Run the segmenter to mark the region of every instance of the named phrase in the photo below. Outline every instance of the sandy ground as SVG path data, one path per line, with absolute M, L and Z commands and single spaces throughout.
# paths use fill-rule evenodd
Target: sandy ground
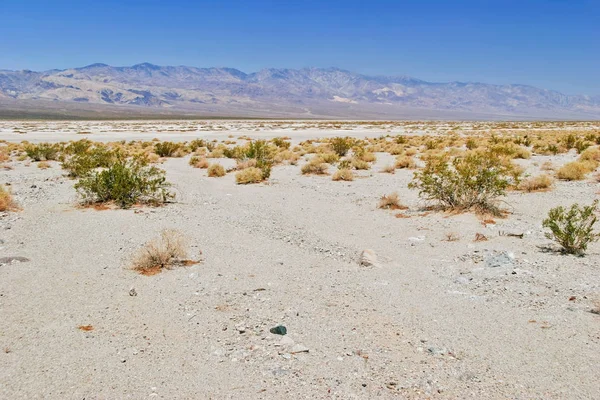
M 170 159 L 162 165 L 178 193 L 177 203 L 158 208 L 98 211 L 78 208 L 72 181 L 64 177 L 58 162 L 46 171 L 19 162 L 12 170 L 0 171 L 0 183 L 9 184 L 23 211 L 2 214 L 0 221 L 1 256 L 26 256 L 30 261 L 0 265 L 0 399 L 269 399 L 273 398 L 340 399 L 398 398 L 419 399 L 600 399 L 600 316 L 590 313 L 594 300 L 600 298 L 600 244 L 592 244 L 586 257 L 578 258 L 544 250 L 551 242 L 544 237 L 541 222 L 550 207 L 597 199 L 597 182 L 560 182 L 553 191 L 527 194 L 513 192 L 505 199 L 513 214 L 486 226 L 472 214 L 423 213 L 416 192 L 406 188 L 413 171 L 399 170 L 393 175 L 376 172 L 394 158 L 380 153 L 375 166 L 353 182 L 333 182 L 330 177 L 302 176 L 298 166 L 275 167 L 269 184 L 237 186 L 231 173 L 222 178 L 207 178 L 205 170 L 192 169 L 185 159 Z M 167 271 L 155 276 L 141 276 L 129 268 L 133 252 L 165 228 L 177 228 L 190 239 L 192 257 L 202 253 L 202 264 Z M 411 218 L 394 218 L 394 212 L 376 209 L 379 196 L 398 190 Z M 557 157 L 535 157 L 525 162 L 529 172 L 538 171 L 534 165 L 550 158 L 558 165 L 577 157 L 571 154 Z M 380 262 L 375 267 L 357 265 L 360 252 L 372 248 Z M 289 334 L 284 337 L 268 332 L 275 325 L 286 325 Z M 487 242 L 473 242 L 476 232 L 489 237 Z M 446 234 L 455 232 L 461 239 L 449 243 Z M 12 140 L 14 133 L 2 133 L 0 139 Z M 92 331 L 78 330 L 78 326 L 92 325 Z M 505 233 L 524 234 L 522 239 Z

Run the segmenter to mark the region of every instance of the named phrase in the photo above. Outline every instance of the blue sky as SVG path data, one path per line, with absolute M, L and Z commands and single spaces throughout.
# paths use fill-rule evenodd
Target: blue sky
M 419 1 L 365 0 L 244 1 L 72 0 L 0 0 L 0 69 L 23 69 L 42 70 L 86 65 L 97 62 L 120 66 L 146 62 L 162 65 L 225 66 L 251 72 L 267 67 L 337 67 L 372 75 L 407 75 L 431 81 L 477 81 L 491 83 L 523 83 L 562 91 L 566 93 L 600 94 L 600 0 L 423 0 Z

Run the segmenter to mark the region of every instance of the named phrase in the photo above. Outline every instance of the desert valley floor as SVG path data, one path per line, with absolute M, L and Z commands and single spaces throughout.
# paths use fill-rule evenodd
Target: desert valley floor
M 501 200 L 507 215 L 496 217 L 433 210 L 409 184 L 417 168 L 401 168 L 381 172 L 399 156 L 383 150 L 381 142 L 404 143 L 398 136 L 413 137 L 415 167 L 424 166 L 423 154 L 452 137 L 459 148 L 467 138 L 528 137 L 535 142 L 551 136 L 560 144 L 569 134 L 595 148 L 594 134 L 600 139 L 600 124 L 592 122 L 376 122 L 207 120 L 203 121 L 0 121 L 0 147 L 89 139 L 93 142 L 168 141 L 183 143 L 198 139 L 228 146 L 242 145 L 252 139 L 288 138 L 292 150 L 306 141 L 345 137 L 370 141 L 375 156 L 366 169 L 354 170 L 353 181 L 334 181 L 335 163 L 328 163 L 327 175 L 301 174 L 301 167 L 318 154 L 304 147 L 296 161 L 276 163 L 269 179 L 259 184 L 236 185 L 235 170 L 221 177 L 207 177 L 207 170 L 190 166 L 191 153 L 154 160 L 172 186 L 176 200 L 161 207 L 135 206 L 129 209 L 82 207 L 74 185 L 57 160 L 42 168 L 15 147 L 2 163 L 0 183 L 9 188 L 19 209 L 0 213 L 0 399 L 373 399 L 600 399 L 600 316 L 592 311 L 600 307 L 600 244 L 591 244 L 585 257 L 560 254 L 541 225 L 550 208 L 574 203 L 589 204 L 598 197 L 600 184 L 592 171 L 582 180 L 556 179 L 555 170 L 581 156 L 575 148 L 543 154 L 529 143 L 530 156 L 512 160 L 522 167 L 523 177 L 547 173 L 555 180 L 549 191 L 509 190 Z M 173 268 L 151 276 L 140 275 L 130 267 L 134 252 L 165 229 L 176 229 L 188 239 L 190 256 L 200 263 Z M 382 196 L 396 191 L 406 210 L 387 210 L 376 207 Z M 207 159 L 228 169 L 237 166 L 234 159 L 218 156 Z M 360 265 L 361 253 L 369 248 L 378 258 L 370 265 Z M 269 332 L 279 324 L 288 328 L 285 337 Z

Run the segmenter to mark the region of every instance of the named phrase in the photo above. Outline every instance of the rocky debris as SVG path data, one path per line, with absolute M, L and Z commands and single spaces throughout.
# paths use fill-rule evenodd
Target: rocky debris
M 10 256 L 8 257 L 0 257 L 0 264 L 8 264 L 24 262 L 28 262 L 31 260 L 27 258 L 19 256 Z
M 133 297 L 136 296 L 137 296 L 137 292 L 135 288 L 132 287 L 129 291 L 129 295 Z
M 375 267 L 379 265 L 378 262 L 377 257 L 374 251 L 370 249 L 365 249 L 361 254 L 359 260 L 359 265 L 367 267 Z

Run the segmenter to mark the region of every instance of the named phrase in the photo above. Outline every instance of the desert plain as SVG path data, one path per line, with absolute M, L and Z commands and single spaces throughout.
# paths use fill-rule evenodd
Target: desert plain
M 4 149 L 0 183 L 10 190 L 16 206 L 0 215 L 0 399 L 456 399 L 600 399 L 600 245 L 591 242 L 584 257 L 562 254 L 541 224 L 552 207 L 592 203 L 598 196 L 600 185 L 593 169 L 580 179 L 561 179 L 556 172 L 600 145 L 600 122 L 505 122 L 193 120 L 187 121 L 0 121 L 0 149 Z M 84 206 L 60 160 L 34 161 L 24 153 L 25 146 L 51 142 L 63 147 L 80 140 L 125 147 L 144 142 L 151 153 L 156 143 L 173 142 L 185 147 L 195 139 L 211 144 L 164 158 L 153 153 L 152 165 L 164 170 L 175 199 L 161 206 L 135 205 L 129 208 Z M 510 156 L 523 181 L 544 173 L 552 182 L 546 187 L 529 191 L 515 185 L 501 199 L 502 215 L 492 216 L 470 211 L 454 212 L 439 210 L 408 185 L 432 153 L 495 145 L 518 147 L 522 153 Z M 236 184 L 236 160 L 214 150 L 277 138 L 289 143 L 288 154 L 273 165 L 269 178 L 255 184 Z M 145 275 L 131 268 L 135 253 L 166 229 L 177 230 L 188 242 L 188 257 L 197 262 Z M 337 137 L 356 138 L 371 155 L 364 168 L 351 168 L 353 180 L 332 180 L 340 160 L 330 159 L 322 174 L 302 174 L 302 167 L 320 154 L 331 154 L 330 139 Z M 222 177 L 209 177 L 206 170 L 189 164 L 194 155 L 230 170 Z M 401 206 L 379 209 L 381 196 L 397 193 Z M 402 156 L 410 156 L 414 164 L 396 165 Z M 276 326 L 286 326 L 286 336 L 270 332 Z

